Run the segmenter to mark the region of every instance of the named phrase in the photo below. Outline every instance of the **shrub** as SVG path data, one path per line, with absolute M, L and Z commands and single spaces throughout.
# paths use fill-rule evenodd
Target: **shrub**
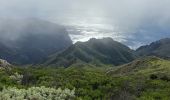
M 7 87 L 9 88 L 5 88 L 0 92 L 0 96 L 1 100 L 67 100 L 65 99 L 70 100 L 74 99 L 75 95 L 74 97 L 74 92 L 75 90 L 64 89 L 64 90 L 61 89 L 47 88 L 43 86 L 41 87 L 33 87 L 26 89 L 18 89 L 14 87 L 15 88 Z
M 165 75 L 160 78 L 160 79 L 164 81 L 170 81 L 169 77 Z
M 23 76 L 24 75 L 21 75 L 16 72 L 15 74 L 10 76 L 10 80 L 11 79 L 17 82 L 17 83 L 21 83 Z
M 150 79 L 154 80 L 158 78 L 157 75 L 153 74 L 151 74 L 150 77 Z

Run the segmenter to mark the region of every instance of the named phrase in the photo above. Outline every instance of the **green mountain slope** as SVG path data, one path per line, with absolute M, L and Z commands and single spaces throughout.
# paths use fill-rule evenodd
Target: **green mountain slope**
M 46 65 L 57 66 L 62 66 L 66 67 L 77 64 L 81 64 L 85 63 L 97 65 L 104 64 L 109 64 L 118 65 L 130 62 L 131 61 L 135 58 L 133 54 L 131 53 L 133 52 L 131 49 L 124 45 L 118 42 L 117 42 L 110 38 L 96 39 L 93 38 L 86 42 L 78 42 L 67 49 L 61 53 L 54 56 L 53 56 L 45 62 Z
M 146 58 L 141 58 L 134 61 L 128 64 L 123 65 L 108 71 L 107 70 L 107 74 L 110 76 L 112 76 L 116 79 L 114 80 L 123 80 L 123 89 L 121 90 L 122 92 L 123 90 L 122 98 L 124 93 L 124 98 L 130 97 L 134 97 L 133 100 L 169 100 L 170 98 L 169 94 L 170 90 L 169 91 L 170 85 L 170 73 L 169 75 L 170 69 L 170 62 L 169 60 L 165 60 L 155 57 L 144 57 Z M 132 100 L 132 98 L 131 98 L 127 100 Z M 122 84 L 121 82 L 120 84 Z M 125 98 L 124 100 L 126 100 Z
M 139 48 L 136 50 L 136 54 L 138 54 L 140 56 L 157 56 L 163 58 L 170 58 L 170 38 L 164 38 L 166 39 L 162 39 L 158 41 L 154 42 L 149 45 L 143 46 Z
M 169 60 L 165 60 L 157 57 L 151 56 L 150 57 L 146 57 L 137 59 L 133 61 L 130 63 L 123 65 L 119 66 L 118 68 L 113 70 L 113 71 L 108 72 L 108 73 L 112 72 L 113 74 L 128 75 L 138 74 L 141 75 L 145 75 L 157 73 L 164 73 L 168 74 L 168 73 L 170 70 L 170 62 Z
M 82 99 L 83 100 L 140 100 L 170 100 L 170 73 L 169 75 L 170 69 L 170 61 L 161 59 L 156 57 L 146 57 L 144 58 L 140 58 L 129 63 L 121 66 L 115 67 L 109 68 L 111 67 L 87 67 L 89 66 L 82 67 L 78 67 L 74 66 L 66 68 L 62 68 L 42 67 L 34 66 L 36 67 L 12 67 L 8 72 L 4 69 L 0 69 L 0 93 L 2 93 L 1 90 L 5 91 L 3 87 L 16 87 L 20 89 L 24 88 L 39 87 L 43 86 L 53 88 L 60 88 L 64 89 L 67 88 L 71 90 L 75 90 L 76 100 Z M 18 89 L 15 89 L 14 92 L 18 91 Z M 9 92 L 9 94 L 13 94 L 13 92 Z

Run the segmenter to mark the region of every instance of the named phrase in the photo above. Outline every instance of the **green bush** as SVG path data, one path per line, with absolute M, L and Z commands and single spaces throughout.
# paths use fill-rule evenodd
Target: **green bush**
M 63 90 L 59 88 L 60 89 L 48 88 L 47 88 L 43 86 L 41 87 L 32 87 L 27 89 L 23 89 L 11 88 L 12 87 L 5 88 L 0 92 L 0 96 L 1 100 L 67 100 L 65 99 L 69 100 L 73 100 L 75 98 L 74 91 L 74 90 L 65 89 Z

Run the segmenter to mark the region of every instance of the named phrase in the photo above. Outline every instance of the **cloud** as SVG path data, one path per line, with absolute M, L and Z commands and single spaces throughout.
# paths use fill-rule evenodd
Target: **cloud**
M 170 1 L 168 0 L 0 0 L 0 16 L 5 18 L 8 17 L 18 17 L 22 18 L 26 17 L 34 17 L 43 19 L 51 21 L 57 23 L 63 24 L 67 27 L 69 32 L 72 37 L 73 41 L 84 41 L 92 37 L 96 37 L 98 38 L 110 36 L 119 41 L 129 45 L 133 48 L 135 48 L 143 44 L 146 44 L 158 39 L 166 37 L 170 37 L 170 12 L 169 14 L 170 5 L 169 7 Z

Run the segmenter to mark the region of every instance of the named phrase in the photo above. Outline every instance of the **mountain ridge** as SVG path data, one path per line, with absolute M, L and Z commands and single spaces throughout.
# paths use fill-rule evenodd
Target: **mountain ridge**
M 108 38 L 98 39 L 93 38 L 86 42 L 78 42 L 74 44 L 64 51 L 56 56 L 54 59 L 54 57 L 50 59 L 51 60 L 45 62 L 46 65 L 50 65 L 53 64 L 59 66 L 69 66 L 73 64 L 78 60 L 78 62 L 90 63 L 99 64 L 108 64 L 119 65 L 119 64 L 131 61 L 134 59 L 134 55 L 132 54 L 132 50 L 128 47 L 120 43 L 115 41 L 111 38 Z M 67 63 L 69 64 L 67 65 L 63 65 Z M 60 63 L 62 64 L 59 64 Z
M 150 43 L 152 44 L 142 46 L 135 51 L 136 54 L 140 56 L 155 56 L 163 58 L 168 59 L 170 58 L 170 38 L 165 38 L 161 39 L 157 41 Z

